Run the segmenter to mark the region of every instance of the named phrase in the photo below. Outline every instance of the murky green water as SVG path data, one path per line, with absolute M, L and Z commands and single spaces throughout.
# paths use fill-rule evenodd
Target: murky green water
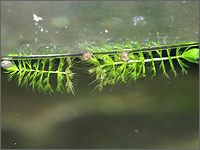
M 180 37 L 179 41 L 197 41 L 199 38 L 199 27 L 198 2 L 173 2 L 169 1 L 163 2 L 116 2 L 111 2 L 35 2 L 2 2 L 2 22 L 1 26 L 2 34 L 2 54 L 10 52 L 16 49 L 18 52 L 20 47 L 28 48 L 30 45 L 35 52 L 40 46 L 52 45 L 69 47 L 75 51 L 81 51 L 81 49 L 77 49 L 79 44 L 81 44 L 87 41 L 98 40 L 102 41 L 113 40 L 119 40 L 123 38 L 128 38 L 142 42 L 149 39 L 156 41 L 164 36 L 168 37 L 168 42 L 171 43 L 175 37 Z M 33 19 L 33 14 L 44 19 L 37 22 Z
M 75 96 L 64 94 L 47 95 L 36 92 L 32 92 L 31 88 L 26 89 L 18 87 L 15 80 L 7 82 L 6 75 L 1 72 L 2 91 L 1 112 L 1 126 L 2 148 L 35 149 L 39 148 L 43 149 L 48 148 L 60 149 L 75 148 L 112 148 L 121 149 L 125 148 L 132 149 L 140 148 L 181 149 L 186 149 L 199 148 L 199 91 L 198 87 L 199 79 L 199 65 L 189 64 L 188 75 L 182 76 L 179 67 L 176 65 L 178 75 L 175 79 L 171 74 L 170 80 L 161 77 L 161 72 L 151 80 L 141 79 L 134 83 L 128 86 L 125 85 L 117 86 L 111 91 L 112 87 L 107 86 L 100 94 L 97 90 L 92 93 L 95 86 L 87 84 L 91 82 L 88 75 L 83 73 L 77 77 L 76 94 Z M 104 42 L 109 41 L 114 41 L 127 38 L 142 42 L 150 39 L 156 41 L 164 37 L 168 37 L 168 43 L 173 42 L 174 37 L 180 37 L 179 41 L 199 41 L 199 7 L 199 2 L 167 2 L 98 2 L 2 2 L 1 23 L 1 50 L 2 54 L 9 53 L 20 48 L 27 49 L 32 48 L 34 53 L 40 46 L 47 45 L 63 46 L 74 52 L 81 51 L 79 44 L 96 40 Z M 36 15 L 34 20 L 33 14 Z

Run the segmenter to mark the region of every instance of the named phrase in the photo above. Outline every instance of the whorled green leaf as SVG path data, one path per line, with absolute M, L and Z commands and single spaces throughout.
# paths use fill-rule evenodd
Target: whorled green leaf
M 57 68 L 54 65 L 54 59 L 50 58 L 48 59 L 38 59 L 37 61 L 33 60 L 26 60 L 28 59 L 21 60 L 9 61 L 14 65 L 11 67 L 1 67 L 5 69 L 5 73 L 9 73 L 8 78 L 10 80 L 15 76 L 16 79 L 19 86 L 25 86 L 27 87 L 28 85 L 32 86 L 33 91 L 37 88 L 39 92 L 50 93 L 54 93 L 55 91 L 59 93 L 64 93 L 62 92 L 67 91 L 69 93 L 75 94 L 75 90 L 74 89 L 72 80 L 74 72 L 73 74 L 71 70 L 72 64 L 72 60 L 69 61 L 69 58 L 65 58 L 60 59 L 60 63 Z M 56 89 L 53 89 L 52 85 L 50 83 L 50 76 L 54 74 L 58 75 L 57 76 L 57 85 Z M 67 85 L 66 82 L 67 82 L 71 83 Z
M 190 50 L 186 51 L 182 54 L 182 58 L 190 62 L 195 63 L 199 63 L 199 59 L 198 61 L 199 57 L 199 49 L 197 48 L 191 48 L 193 49 L 188 49 Z

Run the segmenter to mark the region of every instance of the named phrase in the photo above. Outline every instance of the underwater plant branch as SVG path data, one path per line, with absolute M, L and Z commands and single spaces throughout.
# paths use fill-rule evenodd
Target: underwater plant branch
M 122 59 L 122 55 L 125 56 L 122 52 L 120 57 L 120 55 L 119 54 L 113 55 L 113 54 L 101 56 L 102 55 L 93 56 L 91 60 L 90 58 L 90 63 L 94 65 L 89 71 L 90 74 L 96 74 L 96 79 L 95 81 L 99 84 L 95 87 L 97 88 L 98 86 L 99 91 L 101 91 L 103 86 L 107 85 L 105 84 L 115 85 L 118 83 L 125 83 L 129 80 L 130 83 L 133 78 L 135 80 L 134 81 L 140 77 L 145 77 L 146 75 L 146 68 L 151 70 L 153 71 L 153 74 L 151 78 L 156 75 L 156 70 L 154 62 L 160 62 L 160 70 L 161 68 L 165 77 L 169 78 L 169 76 L 166 71 L 166 64 L 164 64 L 164 61 L 168 61 L 170 65 L 171 69 L 175 76 L 177 75 L 172 60 L 177 60 L 177 61 L 181 68 L 183 73 L 187 74 L 185 67 L 189 67 L 184 63 L 183 63 L 182 59 L 184 59 L 190 62 L 197 63 L 198 63 L 199 55 L 199 49 L 197 48 L 186 48 L 185 50 L 181 51 L 181 47 L 177 47 L 174 52 L 176 52 L 174 56 L 171 55 L 171 49 L 169 49 L 165 50 L 167 55 L 168 56 L 164 57 L 163 50 L 156 50 L 156 52 L 158 56 L 157 57 L 153 56 L 152 52 L 138 52 L 130 53 L 125 57 L 130 57 L 130 59 Z M 148 63 L 152 64 L 151 67 L 147 67 Z
M 36 61 L 26 60 L 17 60 L 15 63 L 12 59 L 12 67 L 4 68 L 6 71 L 6 73 L 9 73 L 8 79 L 11 80 L 14 76 L 15 74 L 18 79 L 18 85 L 25 86 L 27 87 L 29 79 L 31 81 L 29 84 L 33 89 L 34 90 L 36 86 L 39 92 L 45 92 L 49 91 L 50 93 L 54 93 L 54 91 L 51 85 L 50 84 L 50 74 L 56 74 L 57 76 L 57 85 L 56 92 L 60 93 L 61 92 L 66 89 L 69 94 L 71 92 L 73 95 L 75 92 L 72 81 L 72 78 L 74 74 L 70 69 L 71 69 L 72 65 L 71 66 L 72 61 L 68 58 L 67 62 L 66 59 L 60 59 L 60 62 L 58 67 L 55 71 L 54 64 L 54 59 L 50 58 L 51 59 L 39 59 L 35 62 Z M 47 66 L 48 64 L 48 68 L 49 69 L 45 70 L 45 66 Z M 65 81 L 69 84 L 65 84 L 65 87 L 63 81 Z M 65 66 L 66 68 L 65 72 L 64 70 Z M 67 66 L 65 65 L 68 64 Z M 65 78 L 66 75 L 66 80 Z
M 27 72 L 40 72 L 53 74 L 51 73 L 56 74 L 59 72 L 57 70 L 55 71 L 51 71 L 47 70 L 49 71 L 43 70 L 38 70 L 30 69 L 26 69 Z M 17 69 L 19 68 L 12 70 L 10 68 L 10 71 L 15 71 L 15 72 L 23 70 L 21 69 Z M 60 72 L 58 73 L 64 74 L 66 74 L 66 72 Z
M 182 74 L 187 74 L 185 60 L 192 63 L 199 63 L 199 46 L 199 42 L 191 42 L 167 44 L 166 40 L 164 38 L 164 45 L 150 41 L 147 41 L 150 43 L 142 43 L 148 46 L 142 46 L 136 41 L 129 41 L 122 43 L 108 43 L 95 46 L 90 44 L 82 46 L 86 52 L 79 53 L 53 54 L 53 48 L 49 52 L 44 48 L 41 49 L 42 53 L 38 52 L 38 55 L 32 55 L 32 53 L 26 54 L 21 52 L 18 54 L 9 54 L 0 58 L 3 60 L 1 65 L 6 71 L 4 72 L 9 73 L 8 80 L 10 81 L 15 75 L 18 80 L 18 86 L 32 86 L 33 90 L 36 88 L 41 92 L 47 92 L 52 93 L 56 92 L 61 93 L 65 92 L 75 95 L 74 82 L 74 72 L 72 72 L 72 68 L 80 69 L 82 65 L 81 64 L 90 66 L 89 70 L 89 74 L 96 78 L 92 83 L 98 83 L 95 87 L 100 91 L 102 91 L 104 86 L 108 84 L 114 86 L 118 84 L 135 81 L 141 77 L 147 77 L 148 73 L 152 72 L 154 74 L 150 77 L 156 76 L 156 62 L 160 62 L 160 68 L 165 76 L 169 78 L 166 68 L 166 61 L 168 61 L 172 72 L 173 72 L 176 77 L 177 73 L 172 60 L 177 60 L 178 63 L 182 70 Z M 50 83 L 50 78 L 52 74 L 55 74 L 57 79 L 57 84 L 54 89 Z

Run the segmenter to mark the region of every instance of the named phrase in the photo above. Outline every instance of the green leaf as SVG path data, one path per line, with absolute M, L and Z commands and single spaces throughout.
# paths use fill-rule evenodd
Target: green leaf
M 4 54 L 4 56 L 20 56 L 17 54 L 12 54 L 8 53 L 10 54 Z
M 69 88 L 68 86 L 66 90 L 68 94 L 71 92 L 70 86 Z
M 187 51 L 186 51 L 182 54 L 182 58 L 190 62 L 195 63 L 199 63 L 198 58 L 199 60 L 199 49 L 198 48 L 194 48 L 192 49 L 191 49 Z
M 101 92 L 103 89 L 103 85 L 100 83 L 98 87 L 99 92 Z

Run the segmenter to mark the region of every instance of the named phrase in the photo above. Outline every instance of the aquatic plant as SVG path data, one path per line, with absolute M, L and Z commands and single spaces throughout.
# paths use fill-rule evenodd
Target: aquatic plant
M 160 63 L 160 69 L 165 77 L 170 78 L 166 70 L 166 63 L 167 61 L 175 77 L 177 74 L 173 61 L 177 61 L 182 71 L 182 74 L 187 74 L 187 66 L 184 60 L 193 63 L 198 63 L 199 55 L 199 42 L 189 42 L 177 43 L 175 39 L 173 44 L 167 44 L 166 39 L 163 40 L 164 45 L 150 41 L 140 44 L 136 41 L 127 40 L 116 43 L 111 42 L 103 43 L 97 42 L 93 44 L 88 43 L 81 46 L 86 51 L 83 53 L 54 54 L 51 48 L 46 49 L 45 47 L 40 48 L 37 54 L 35 55 L 24 53 L 9 54 L 6 56 L 2 57 L 2 66 L 6 71 L 4 72 L 9 73 L 8 80 L 11 80 L 14 76 L 17 78 L 19 86 L 32 86 L 33 90 L 36 88 L 41 92 L 47 92 L 51 93 L 56 92 L 65 92 L 75 94 L 74 85 L 74 77 L 75 73 L 72 70 L 74 62 L 82 63 L 83 61 L 88 70 L 89 74 L 93 75 L 96 79 L 91 83 L 97 83 L 96 87 L 100 92 L 106 84 L 113 85 L 124 83 L 130 83 L 141 77 L 147 77 L 151 78 L 155 76 L 157 71 L 156 67 L 156 63 Z M 55 89 L 50 85 L 50 77 L 53 73 L 57 75 L 57 85 Z M 79 61 L 81 55 L 82 57 L 81 61 Z
M 38 89 L 38 91 L 46 93 L 47 92 L 52 93 L 56 92 L 61 93 L 65 92 L 75 94 L 73 79 L 74 74 L 71 70 L 71 69 L 73 65 L 73 58 L 69 57 L 65 58 L 61 58 L 57 59 L 49 57 L 50 58 L 34 59 L 18 59 L 14 61 L 15 60 L 6 60 L 2 61 L 3 65 L 2 67 L 6 70 L 5 73 L 9 73 L 8 77 L 8 81 L 9 81 L 15 76 L 18 80 L 18 85 L 21 86 L 32 86 L 32 90 Z M 52 87 L 50 83 L 50 75 L 51 75 L 56 73 L 57 77 L 57 86 L 55 90 Z M 28 56 L 27 54 L 23 53 L 16 54 L 16 52 L 14 55 L 12 54 L 7 55 L 7 57 L 13 56 L 18 57 Z M 10 66 L 10 63 L 12 63 L 12 66 Z M 40 54 L 39 52 L 38 55 Z

